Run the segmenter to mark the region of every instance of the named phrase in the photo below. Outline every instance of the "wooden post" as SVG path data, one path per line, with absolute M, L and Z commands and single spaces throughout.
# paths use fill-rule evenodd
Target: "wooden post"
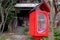
M 42 40 L 43 38 L 43 36 L 33 36 L 34 40 Z

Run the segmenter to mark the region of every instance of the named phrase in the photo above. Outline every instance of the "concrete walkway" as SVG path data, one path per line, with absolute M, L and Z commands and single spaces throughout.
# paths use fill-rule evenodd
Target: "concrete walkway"
M 1 35 L 7 38 L 6 40 L 28 40 L 28 36 L 26 35 L 20 35 L 13 33 L 8 33 Z

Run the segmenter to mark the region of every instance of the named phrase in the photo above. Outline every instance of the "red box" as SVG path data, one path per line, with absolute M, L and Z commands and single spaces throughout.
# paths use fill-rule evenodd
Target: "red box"
M 48 12 L 46 11 L 39 10 L 35 10 L 31 12 L 30 15 L 29 20 L 30 20 L 29 33 L 33 36 L 48 36 Z

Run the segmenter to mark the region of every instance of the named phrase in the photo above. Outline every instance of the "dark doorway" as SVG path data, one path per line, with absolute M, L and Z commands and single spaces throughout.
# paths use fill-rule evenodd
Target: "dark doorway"
M 24 18 L 28 18 L 29 17 L 29 13 L 27 13 L 31 10 L 20 10 L 20 13 L 17 14 L 18 24 L 18 26 L 22 26 L 22 25 L 24 22 L 23 23 L 24 19 Z

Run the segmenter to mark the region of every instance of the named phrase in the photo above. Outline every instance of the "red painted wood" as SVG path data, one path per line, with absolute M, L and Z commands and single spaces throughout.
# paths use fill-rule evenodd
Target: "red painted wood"
M 49 5 L 45 2 L 41 4 L 40 7 L 40 9 L 41 7 L 43 11 L 44 10 L 48 12 L 50 12 L 50 10 Z
M 33 36 L 48 36 L 48 12 L 39 10 L 36 10 L 30 13 L 29 21 L 30 20 L 29 24 L 30 22 L 29 29 L 29 33 Z M 39 33 L 37 32 L 38 20 L 37 21 L 38 16 L 37 18 L 38 14 L 39 14 L 42 13 L 46 16 L 46 31 L 41 33 L 41 32 Z
M 33 36 L 34 40 L 42 40 L 43 38 L 43 36 L 39 37 L 40 36 Z

